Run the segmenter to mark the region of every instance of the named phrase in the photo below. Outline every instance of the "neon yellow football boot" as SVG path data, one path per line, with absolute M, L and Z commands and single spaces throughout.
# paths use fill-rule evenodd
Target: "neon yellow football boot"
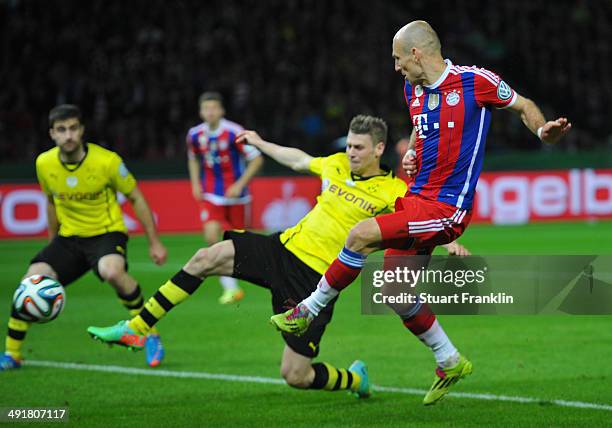
M 434 381 L 431 387 L 425 396 L 423 402 L 424 405 L 433 405 L 444 397 L 448 392 L 450 387 L 458 381 L 468 375 L 472 373 L 472 363 L 463 356 L 461 354 L 458 363 L 452 367 L 443 369 L 439 367 L 436 368 Z
M 279 331 L 292 334 L 296 336 L 302 336 L 307 330 L 314 317 L 304 305 L 298 304 L 296 307 L 285 312 L 275 315 L 270 318 L 270 323 Z

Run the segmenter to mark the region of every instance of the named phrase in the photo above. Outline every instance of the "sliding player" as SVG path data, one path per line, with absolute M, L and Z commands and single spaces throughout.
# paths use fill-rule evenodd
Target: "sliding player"
M 253 131 L 247 131 L 239 135 L 239 141 L 253 145 L 280 163 L 297 171 L 314 173 L 322 179 L 323 189 L 314 208 L 295 226 L 281 233 L 266 236 L 248 232 L 227 232 L 223 241 L 211 247 L 198 250 L 184 268 L 162 286 L 146 304 L 140 314 L 129 321 L 123 321 L 112 327 L 91 327 L 87 330 L 94 337 L 108 343 L 127 344 L 142 343 L 144 336 L 168 312 L 195 292 L 206 277 L 227 274 L 271 289 L 273 312 L 280 313 L 311 293 L 322 272 L 326 270 L 343 244 L 351 227 L 360 220 L 370 218 L 379 213 L 393 212 L 395 199 L 406 192 L 406 184 L 379 163 L 387 137 L 387 126 L 382 119 L 362 115 L 354 117 L 349 126 L 346 152 L 323 158 L 314 158 L 298 149 L 280 146 L 264 141 Z M 363 362 L 357 361 L 347 369 L 337 368 L 327 363 L 313 363 L 313 359 L 318 355 L 321 338 L 327 325 L 331 321 L 334 301 L 322 312 L 305 335 L 298 337 L 288 334 L 282 335 L 286 343 L 281 364 L 281 373 L 288 384 L 296 388 L 333 390 L 346 389 L 356 392 L 360 397 L 370 396 L 367 369 Z M 459 245 L 454 243 L 447 248 L 451 254 L 466 251 Z

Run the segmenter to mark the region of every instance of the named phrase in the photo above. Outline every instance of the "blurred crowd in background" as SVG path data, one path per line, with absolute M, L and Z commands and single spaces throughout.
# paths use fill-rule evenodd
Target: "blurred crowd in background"
M 499 73 L 515 90 L 535 100 L 549 118 L 568 115 L 575 128 L 562 145 L 565 151 L 612 147 L 609 103 L 612 98 L 612 0 L 545 1 L 539 0 L 488 1 L 426 0 L 368 2 L 343 0 L 275 0 L 255 2 L 232 0 L 180 0 L 169 2 L 150 0 L 78 0 L 0 0 L 0 160 L 5 161 L 30 159 L 53 144 L 48 135 L 48 110 L 58 103 L 76 103 L 84 111 L 87 139 L 117 151 L 128 159 L 179 158 L 185 156 L 185 135 L 189 127 L 199 123 L 197 100 L 203 90 L 218 90 L 224 95 L 228 118 L 260 132 L 264 138 L 285 145 L 296 146 L 316 155 L 332 152 L 332 141 L 345 134 L 350 117 L 361 112 L 382 116 L 390 125 L 391 143 L 410 133 L 409 113 L 404 103 L 402 77 L 393 70 L 391 39 L 400 26 L 414 19 L 428 19 L 442 40 L 443 55 L 457 64 L 483 66 Z M 487 150 L 541 150 L 540 145 L 512 114 L 497 112 L 494 117 Z

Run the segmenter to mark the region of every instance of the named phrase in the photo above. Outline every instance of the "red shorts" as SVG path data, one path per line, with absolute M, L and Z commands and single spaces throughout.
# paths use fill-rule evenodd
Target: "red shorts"
M 460 209 L 442 202 L 429 200 L 417 195 L 409 195 L 409 196 L 397 199 L 395 205 L 396 212 L 375 217 L 382 235 L 382 248 L 388 249 L 384 254 L 389 255 L 426 255 L 431 254 L 435 246 L 446 244 L 456 240 L 465 230 L 471 218 L 471 211 Z
M 223 230 L 242 229 L 246 229 L 249 225 L 249 218 L 250 208 L 249 204 L 221 205 L 217 205 L 209 201 L 205 200 L 199 202 L 200 217 L 203 224 L 210 222 L 219 222 Z

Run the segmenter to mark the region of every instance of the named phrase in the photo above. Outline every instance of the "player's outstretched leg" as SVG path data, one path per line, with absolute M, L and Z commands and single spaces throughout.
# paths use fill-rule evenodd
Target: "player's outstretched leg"
M 155 324 L 177 305 L 183 302 L 197 290 L 205 277 L 213 275 L 231 275 L 233 271 L 233 262 L 235 251 L 232 240 L 226 240 L 207 248 L 198 250 L 185 267 L 159 288 L 155 294 L 148 300 L 138 315 L 128 321 L 122 321 L 111 327 L 89 327 L 87 331 L 93 338 L 108 343 L 122 345 L 141 350 L 144 345 L 146 336 L 151 333 Z
M 165 351 L 162 343 L 160 334 L 156 328 L 152 328 L 146 337 L 144 346 L 145 352 L 145 357 L 147 364 L 151 367 L 156 367 L 160 365 L 165 355 Z M 135 290 L 127 294 L 118 290 L 117 294 L 121 302 L 128 311 L 132 317 L 137 316 L 144 307 L 144 300 L 140 286 L 137 283 Z M 136 343 L 138 341 L 133 340 L 132 343 Z
M 97 264 L 99 275 L 114 288 L 121 303 L 129 312 L 132 317 L 138 315 L 144 306 L 144 300 L 141 289 L 135 278 L 128 274 L 125 269 L 126 264 L 124 256 L 119 254 L 106 254 L 98 260 Z M 165 354 L 159 333 L 156 329 L 151 329 L 145 342 L 145 359 L 147 364 L 152 367 L 159 366 Z M 137 338 L 128 342 L 127 335 L 123 340 L 116 343 L 138 350 L 141 349 L 141 341 Z
M 162 286 L 158 290 L 146 303 L 138 315 L 128 321 L 122 321 L 113 326 L 107 327 L 90 327 L 86 330 L 95 339 L 111 344 L 118 344 L 136 350 L 144 349 L 146 341 L 146 336 L 150 334 L 155 325 L 167 312 L 186 299 L 198 288 L 203 280 L 181 270 Z

